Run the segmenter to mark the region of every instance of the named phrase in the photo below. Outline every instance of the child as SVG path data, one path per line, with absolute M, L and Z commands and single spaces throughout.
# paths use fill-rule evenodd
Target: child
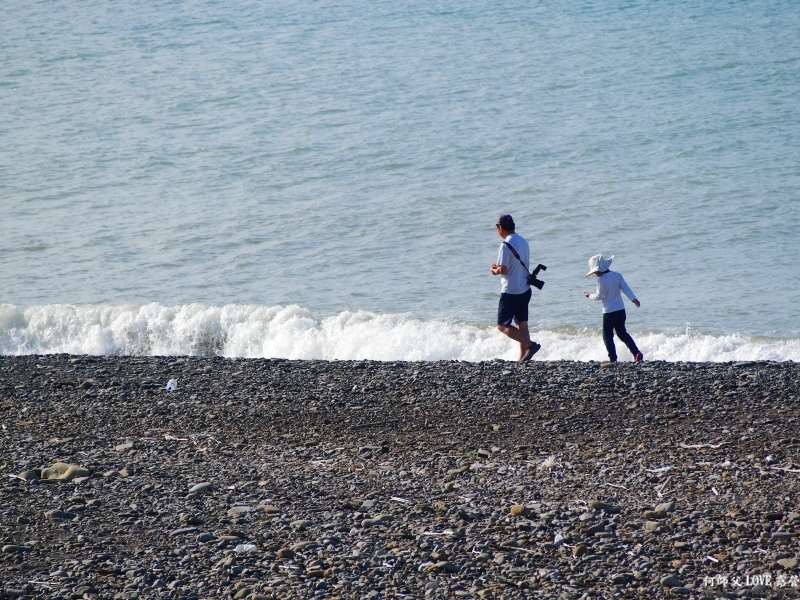
M 602 254 L 593 256 L 589 260 L 590 271 L 584 277 L 595 274 L 598 278 L 596 294 L 583 291 L 584 296 L 592 300 L 601 300 L 603 304 L 603 338 L 611 364 L 618 360 L 613 337 L 615 331 L 620 340 L 625 344 L 634 357 L 634 362 L 643 362 L 643 356 L 625 327 L 626 314 L 621 294 L 623 291 L 636 307 L 640 307 L 640 303 L 620 273 L 610 271 L 609 267 L 614 257 L 605 259 Z

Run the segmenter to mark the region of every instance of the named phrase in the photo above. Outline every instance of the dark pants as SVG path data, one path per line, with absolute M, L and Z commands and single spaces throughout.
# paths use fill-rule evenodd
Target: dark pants
M 623 309 L 616 311 L 603 314 L 603 338 L 608 354 L 609 358 L 612 362 L 617 360 L 617 355 L 613 337 L 615 332 L 618 337 L 627 347 L 634 356 L 640 352 L 633 339 L 627 331 L 625 327 L 626 315 L 626 311 Z

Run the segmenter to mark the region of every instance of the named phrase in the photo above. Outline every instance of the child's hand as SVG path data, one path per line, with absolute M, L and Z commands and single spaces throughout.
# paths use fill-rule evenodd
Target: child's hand
M 638 299 L 634 299 L 633 301 L 632 299 L 632 303 L 638 308 L 640 307 L 640 301 Z
M 584 297 L 588 298 L 590 295 L 590 293 L 585 291 L 583 291 L 583 293 Z

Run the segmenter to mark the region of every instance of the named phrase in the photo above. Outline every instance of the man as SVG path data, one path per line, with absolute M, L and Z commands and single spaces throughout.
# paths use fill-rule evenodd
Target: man
M 499 250 L 497 263 L 491 265 L 491 274 L 501 276 L 502 281 L 497 323 L 497 329 L 520 344 L 520 361 L 529 361 L 542 346 L 530 339 L 528 328 L 528 306 L 531 296 L 531 290 L 527 282 L 529 272 L 528 268 L 530 252 L 528 244 L 523 237 L 515 233 L 515 224 L 511 215 L 505 214 L 499 217 L 495 225 L 497 232 L 503 240 Z M 512 323 L 516 323 L 516 328 Z

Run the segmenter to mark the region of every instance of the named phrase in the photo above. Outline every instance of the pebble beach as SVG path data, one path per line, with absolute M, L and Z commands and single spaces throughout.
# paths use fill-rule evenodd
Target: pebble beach
M 597 362 L 374 362 L 204 358 L 33 355 L 0 357 L 1 444 L 0 449 L 0 592 L 5 598 L 348 599 L 431 598 L 791 598 L 800 596 L 800 443 L 798 425 L 800 367 L 794 362 L 688 363 L 647 362 L 603 368 Z

